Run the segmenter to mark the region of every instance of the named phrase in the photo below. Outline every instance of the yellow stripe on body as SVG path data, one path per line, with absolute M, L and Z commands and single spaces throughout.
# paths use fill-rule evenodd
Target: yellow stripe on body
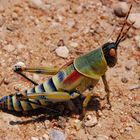
M 47 94 L 47 98 L 51 101 L 53 102 L 62 101 L 67 101 L 71 99 L 71 95 L 70 97 L 69 93 L 65 92 L 55 92 Z
M 16 96 L 12 96 L 12 100 L 14 109 L 16 111 L 22 111 L 22 110 L 17 104 L 17 100 Z
M 43 106 L 47 105 L 45 100 L 40 100 L 38 101 L 42 104 L 40 105 L 45 105 Z M 38 86 L 36 86 L 35 89 L 35 94 L 38 93 L 40 93 L 40 89 L 39 91 Z M 45 93 L 44 92 L 44 94 L 45 94 Z

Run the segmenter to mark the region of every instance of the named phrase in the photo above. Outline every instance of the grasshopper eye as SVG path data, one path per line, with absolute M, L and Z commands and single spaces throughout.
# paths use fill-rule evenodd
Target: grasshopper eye
M 117 56 L 116 55 L 116 50 L 113 48 L 112 47 L 109 51 L 109 55 L 113 57 Z

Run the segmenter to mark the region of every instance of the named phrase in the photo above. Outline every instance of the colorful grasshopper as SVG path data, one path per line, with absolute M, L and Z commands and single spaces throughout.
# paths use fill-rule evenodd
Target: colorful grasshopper
M 117 61 L 117 49 L 120 42 L 125 39 L 126 35 L 126 34 L 133 24 L 130 24 L 128 28 L 123 32 L 125 26 L 132 6 L 130 6 L 130 8 L 120 32 L 115 42 L 107 43 L 106 43 L 101 47 L 75 59 L 71 62 L 65 65 L 61 68 L 60 69 L 54 68 L 56 69 L 46 68 L 31 68 L 23 67 L 19 65 L 14 66 L 14 71 L 23 76 L 27 79 L 31 81 L 32 83 L 37 84 L 25 76 L 22 72 L 32 72 L 53 75 L 49 80 L 41 84 L 37 85 L 36 85 L 32 88 L 21 93 L 12 94 L 8 96 L 6 96 L 0 99 L 0 108 L 3 109 L 19 111 L 26 111 L 36 109 L 42 107 L 44 108 L 48 103 L 49 102 L 62 102 L 71 100 L 81 95 L 86 89 L 90 89 L 95 86 L 98 82 L 100 78 L 102 78 L 105 88 L 106 93 L 107 91 L 107 96 L 106 94 L 108 104 L 111 106 L 109 99 L 109 97 L 110 93 L 108 84 L 107 84 L 105 72 L 107 71 L 107 66 L 112 67 L 114 67 Z M 91 97 L 91 93 L 89 92 L 83 102 L 83 109 L 84 111 Z

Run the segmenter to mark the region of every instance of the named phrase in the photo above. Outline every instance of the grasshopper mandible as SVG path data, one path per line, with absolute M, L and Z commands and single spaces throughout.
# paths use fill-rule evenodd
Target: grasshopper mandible
M 0 99 L 0 108 L 3 109 L 19 111 L 26 111 L 35 109 L 40 108 L 45 108 L 48 102 L 65 102 L 73 99 L 76 98 L 82 94 L 85 90 L 95 86 L 98 82 L 101 77 L 105 88 L 108 105 L 109 104 L 111 108 L 111 106 L 109 98 L 110 96 L 110 92 L 108 84 L 106 79 L 106 75 L 107 67 L 114 67 L 117 61 L 117 52 L 118 46 L 121 41 L 125 39 L 127 33 L 132 26 L 134 24 L 130 24 L 126 30 L 124 32 L 124 28 L 126 24 L 132 5 L 131 5 L 119 34 L 115 42 L 108 42 L 104 44 L 100 47 L 86 54 L 76 58 L 72 61 L 61 68 L 59 69 L 56 68 L 54 69 L 46 67 L 38 68 L 33 68 L 17 65 L 14 67 L 14 71 L 21 75 L 36 85 L 32 88 L 24 91 L 24 92 L 12 94 L 4 97 Z M 39 85 L 24 75 L 23 72 L 32 72 L 50 75 L 53 75 L 49 80 Z M 91 95 L 90 90 L 83 102 L 83 112 L 85 112 L 85 109 L 91 97 Z

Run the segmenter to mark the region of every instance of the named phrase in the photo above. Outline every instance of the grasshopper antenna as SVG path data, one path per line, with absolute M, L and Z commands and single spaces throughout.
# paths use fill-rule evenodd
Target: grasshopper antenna
M 122 37 L 124 40 L 124 37 L 129 30 L 132 26 L 134 23 L 131 24 L 128 28 L 125 33 L 124 32 L 122 36 L 122 33 L 127 22 L 128 17 L 132 8 L 132 4 L 131 4 L 128 12 L 126 17 L 124 21 L 124 23 L 117 38 L 115 42 L 116 46 L 117 47 L 120 42 L 121 40 L 122 42 Z

